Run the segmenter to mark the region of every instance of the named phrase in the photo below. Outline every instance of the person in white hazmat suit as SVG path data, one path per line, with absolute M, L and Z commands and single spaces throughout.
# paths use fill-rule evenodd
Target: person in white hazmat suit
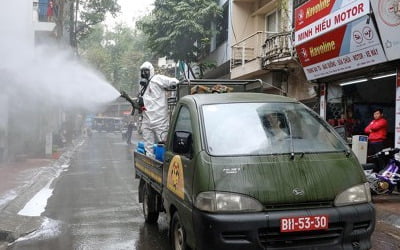
M 142 124 L 142 132 L 145 143 L 145 149 L 147 155 L 153 156 L 153 144 L 163 141 L 166 137 L 169 125 L 168 108 L 167 98 L 165 89 L 168 88 L 175 87 L 178 82 L 178 79 L 165 76 L 166 75 L 155 74 L 153 65 L 149 62 L 145 62 L 141 65 L 140 70 L 142 79 L 141 81 L 142 89 L 141 93 L 143 100 L 142 117 L 143 115 Z

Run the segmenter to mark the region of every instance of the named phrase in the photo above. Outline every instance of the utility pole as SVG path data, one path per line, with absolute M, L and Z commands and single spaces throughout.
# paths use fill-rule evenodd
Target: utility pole
M 69 36 L 70 44 L 72 48 L 76 48 L 75 42 L 76 38 L 75 27 L 76 27 L 75 22 L 75 16 L 74 5 L 74 1 L 70 1 L 69 4 Z
M 55 3 L 56 9 L 57 9 L 55 21 L 56 25 L 56 37 L 59 42 L 61 40 L 63 36 L 64 22 L 64 12 L 65 0 L 57 0 Z

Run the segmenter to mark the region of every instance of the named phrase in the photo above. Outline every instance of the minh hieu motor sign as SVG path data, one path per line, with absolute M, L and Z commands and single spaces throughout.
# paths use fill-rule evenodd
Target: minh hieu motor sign
M 298 55 L 308 80 L 312 80 L 380 63 L 386 60 L 376 29 L 373 24 L 369 19 L 370 6 L 368 0 L 343 0 L 339 1 L 329 0 L 310 0 L 295 10 L 295 44 Z

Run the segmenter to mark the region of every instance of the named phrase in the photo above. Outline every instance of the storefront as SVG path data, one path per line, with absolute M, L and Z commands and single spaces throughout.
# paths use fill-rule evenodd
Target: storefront
M 377 108 L 382 108 L 384 111 L 384 115 L 389 124 L 387 146 L 394 146 L 396 111 L 396 72 L 391 70 L 381 73 L 370 73 L 368 77 L 364 77 L 353 79 L 329 79 L 332 81 L 326 81 L 327 90 L 326 93 L 326 119 L 332 125 L 337 128 L 338 132 L 342 133 L 345 138 L 349 138 L 353 135 L 357 135 L 364 134 L 364 129 L 373 118 L 373 111 Z M 385 66 L 389 69 L 389 65 Z
M 319 0 L 309 0 L 295 8 L 295 46 L 308 81 L 319 84 L 320 90 L 320 114 L 331 123 L 344 138 L 351 138 L 352 135 L 364 133 L 364 129 L 373 118 L 372 116 L 374 108 L 382 108 L 389 125 L 387 146 L 398 146 L 396 138 L 400 138 L 400 125 L 396 126 L 400 121 L 396 117 L 398 109 L 400 115 L 400 95 L 396 97 L 397 88 L 400 84 L 398 75 L 400 60 L 400 0 L 393 1 L 385 0 L 373 1 L 365 0 L 341 1 Z

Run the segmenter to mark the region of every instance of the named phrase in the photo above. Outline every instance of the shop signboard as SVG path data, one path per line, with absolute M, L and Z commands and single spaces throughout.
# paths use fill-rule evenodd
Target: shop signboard
M 371 3 L 373 11 L 374 11 L 377 24 L 381 37 L 384 50 L 389 61 L 395 60 L 400 58 L 400 34 L 399 36 L 400 28 L 400 0 L 372 0 Z
M 370 9 L 369 0 L 341 0 L 337 1 L 331 0 L 311 0 L 299 7 L 295 9 L 295 30 L 294 45 L 297 46 L 310 40 L 314 39 L 319 36 L 329 32 L 337 28 L 353 21 L 370 13 Z
M 400 67 L 399 65 L 397 69 L 396 84 L 396 107 L 395 126 L 395 146 L 396 148 L 400 148 Z
M 369 16 L 365 16 L 346 24 L 306 42 L 296 46 L 296 50 L 308 80 L 312 80 L 361 68 L 380 63 L 385 62 L 386 58 L 376 30 L 372 21 L 369 20 Z

